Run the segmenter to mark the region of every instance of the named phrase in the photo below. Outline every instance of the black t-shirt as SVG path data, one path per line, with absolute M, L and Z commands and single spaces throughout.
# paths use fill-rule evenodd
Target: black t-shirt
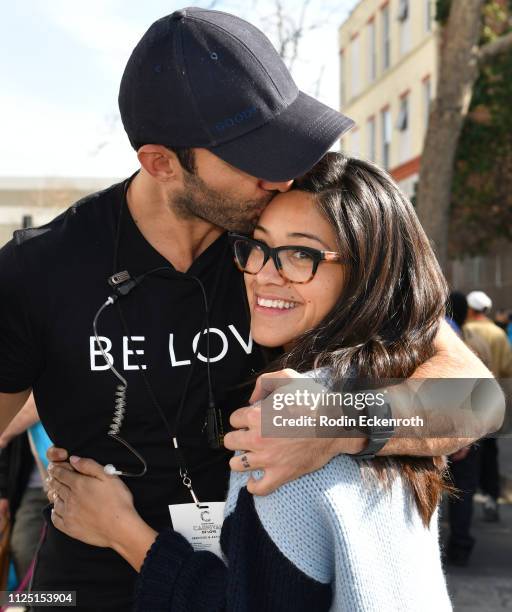
M 43 425 L 54 443 L 81 457 L 91 457 L 102 464 L 111 463 L 124 471 L 139 472 L 141 465 L 128 450 L 107 435 L 114 411 L 114 392 L 118 382 L 95 344 L 92 326 L 94 315 L 112 292 L 107 281 L 114 271 L 128 270 L 133 277 L 169 263 L 143 237 L 129 213 L 124 196 L 126 181 L 83 199 L 45 227 L 17 232 L 13 240 L 0 250 L 0 392 L 17 392 L 32 386 Z M 221 236 L 193 262 L 186 274 L 162 272 L 150 276 L 101 315 L 97 328 L 103 346 L 112 357 L 115 366 L 128 382 L 127 408 L 121 434 L 146 460 L 149 468 L 145 477 L 123 479 L 132 491 L 138 513 L 157 531 L 170 525 L 169 503 L 190 503 L 191 497 L 180 481 L 176 458 L 167 431 L 153 403 L 147 382 L 163 409 L 174 433 L 175 417 L 199 340 L 198 352 L 178 432 L 195 492 L 204 501 L 223 500 L 227 489 L 229 454 L 224 450 L 210 450 L 204 425 L 208 406 L 205 309 L 201 287 L 189 277 L 196 276 L 203 283 L 209 305 L 210 363 L 213 392 L 227 426 L 229 413 L 246 402 L 251 387 L 240 385 L 263 367 L 261 351 L 251 342 L 242 276 L 234 266 L 226 235 Z M 76 590 L 80 607 L 130 606 L 135 571 L 112 550 L 89 546 L 61 534 L 49 520 L 48 533 L 40 551 L 33 586 L 34 590 L 57 589 Z M 119 212 L 124 207 L 119 229 L 118 266 L 113 270 Z M 123 327 L 119 307 L 127 324 Z M 144 368 L 146 382 L 139 368 Z

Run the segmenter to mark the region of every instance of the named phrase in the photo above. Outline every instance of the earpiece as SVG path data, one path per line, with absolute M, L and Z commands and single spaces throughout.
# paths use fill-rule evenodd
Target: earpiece
M 104 466 L 104 470 L 105 474 L 110 475 L 122 475 L 122 472 L 117 470 L 113 464 L 108 464 Z

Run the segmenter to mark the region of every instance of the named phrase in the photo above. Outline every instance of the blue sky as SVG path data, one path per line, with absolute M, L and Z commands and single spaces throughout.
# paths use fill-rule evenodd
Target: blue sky
M 120 123 L 117 108 L 117 92 L 121 75 L 131 50 L 153 21 L 183 6 L 181 1 L 141 0 L 31 0 L 27 2 L 9 2 L 4 6 L 0 23 L 2 50 L 0 57 L 0 176 L 125 176 L 138 166 Z M 356 4 L 356 0 L 310 0 L 307 13 L 309 24 L 322 24 L 304 37 L 294 75 L 299 87 L 314 95 L 320 71 L 323 75 L 317 97 L 332 106 L 338 106 L 338 73 L 337 28 Z M 273 0 L 219 0 L 214 8 L 235 13 L 263 28 L 272 40 L 272 28 L 268 20 L 274 5 Z M 295 19 L 302 0 L 282 0 L 288 12 Z M 195 4 L 205 6 L 211 3 L 207 0 Z

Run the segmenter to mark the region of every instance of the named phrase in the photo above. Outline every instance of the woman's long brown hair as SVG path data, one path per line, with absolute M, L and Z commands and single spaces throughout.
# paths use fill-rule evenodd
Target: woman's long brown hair
M 335 229 L 339 250 L 351 263 L 346 268 L 346 279 L 341 298 L 320 324 L 297 339 L 292 349 L 280 358 L 277 367 L 290 367 L 302 373 L 317 367 L 328 367 L 335 379 L 339 380 L 355 372 L 357 376 L 376 379 L 409 377 L 417 367 L 434 354 L 434 340 L 445 306 L 448 291 L 446 283 L 430 245 L 411 204 L 389 176 L 372 163 L 329 152 L 311 171 L 296 181 L 293 188 L 313 194 L 321 212 Z M 444 462 L 442 458 L 418 457 L 378 457 L 369 463 L 381 481 L 389 482 L 397 471 L 409 484 L 423 522 L 427 527 L 444 491 L 452 489 L 444 480 Z

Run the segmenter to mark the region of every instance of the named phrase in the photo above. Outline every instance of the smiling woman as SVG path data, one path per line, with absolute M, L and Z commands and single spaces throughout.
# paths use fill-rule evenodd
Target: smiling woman
M 340 254 L 342 265 L 320 265 L 314 278 L 306 284 L 288 283 L 279 275 L 273 263 L 268 261 L 257 275 L 245 274 L 245 281 L 252 315 L 251 330 L 255 341 L 273 347 L 272 339 L 277 338 L 287 351 L 273 368 L 291 368 L 303 373 L 319 367 L 327 367 L 336 381 L 351 376 L 379 378 L 409 377 L 419 364 L 431 357 L 434 351 L 433 340 L 444 311 L 447 287 L 434 254 L 412 206 L 389 176 L 373 164 L 329 152 L 313 170 L 294 182 L 293 190 L 275 198 L 262 215 L 253 235 L 273 244 L 295 244 L 301 234 L 300 244 L 316 244 Z M 371 469 L 385 482 L 397 469 L 410 488 L 425 526 L 430 522 L 443 490 L 450 490 L 444 479 L 444 461 L 440 458 L 375 458 Z M 270 314 L 277 309 L 260 306 L 260 297 L 285 298 L 297 302 L 298 307 L 274 319 Z

